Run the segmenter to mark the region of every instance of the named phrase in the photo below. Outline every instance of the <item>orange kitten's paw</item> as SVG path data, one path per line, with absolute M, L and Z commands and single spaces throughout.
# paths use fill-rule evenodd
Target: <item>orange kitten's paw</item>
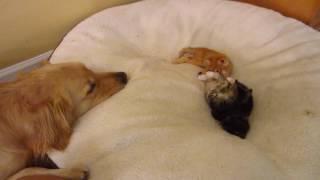
M 189 63 L 193 60 L 196 54 L 195 55 L 192 49 L 193 48 L 184 48 L 179 52 L 179 56 L 173 61 L 174 64 Z

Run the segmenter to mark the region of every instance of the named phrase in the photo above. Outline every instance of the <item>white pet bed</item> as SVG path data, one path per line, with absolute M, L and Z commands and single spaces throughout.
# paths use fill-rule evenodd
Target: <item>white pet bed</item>
M 51 58 L 52 63 L 79 61 L 85 63 L 89 68 L 99 71 L 124 71 L 129 73 L 130 81 L 126 88 L 85 115 L 76 128 L 70 144 L 65 152 L 52 154 L 53 159 L 62 167 L 89 166 L 92 180 L 158 180 L 197 179 L 242 180 L 281 179 L 314 180 L 320 178 L 320 33 L 297 21 L 283 16 L 273 11 L 245 4 L 222 0 L 149 0 L 105 10 L 89 18 L 74 28 L 64 39 Z M 212 48 L 227 54 L 235 65 L 234 76 L 253 88 L 255 103 L 254 111 L 250 120 L 251 128 L 248 137 L 244 140 L 224 132 L 212 118 L 204 98 L 203 84 L 196 79 L 196 73 L 200 70 L 192 65 L 173 65 L 169 62 L 175 57 L 180 49 L 187 46 L 202 46 Z

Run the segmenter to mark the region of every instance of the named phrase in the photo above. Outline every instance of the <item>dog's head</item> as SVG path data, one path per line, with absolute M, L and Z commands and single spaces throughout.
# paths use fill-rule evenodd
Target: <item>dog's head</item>
M 10 129 L 17 131 L 21 134 L 20 140 L 32 151 L 34 155 L 42 155 L 52 148 L 60 150 L 67 146 L 72 131 L 72 127 L 76 119 L 91 108 L 122 89 L 127 82 L 127 78 L 126 74 L 122 72 L 114 73 L 95 73 L 88 69 L 83 65 L 79 63 L 64 63 L 60 64 L 49 64 L 45 65 L 40 68 L 28 73 L 22 75 L 15 81 L 10 83 L 4 84 L 0 86 L 0 96 L 6 97 L 7 103 L 0 104 L 0 111 L 5 111 L 3 116 L 10 124 Z

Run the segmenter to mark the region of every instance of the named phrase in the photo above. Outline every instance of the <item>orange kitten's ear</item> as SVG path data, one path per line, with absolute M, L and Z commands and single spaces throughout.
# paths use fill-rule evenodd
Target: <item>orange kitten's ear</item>
M 219 65 L 223 65 L 226 66 L 230 64 L 228 59 L 226 57 L 222 57 L 218 59 L 217 62 Z

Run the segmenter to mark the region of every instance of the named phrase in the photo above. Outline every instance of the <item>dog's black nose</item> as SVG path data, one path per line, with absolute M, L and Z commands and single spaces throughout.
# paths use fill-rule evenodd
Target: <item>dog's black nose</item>
M 126 73 L 122 72 L 118 72 L 117 74 L 116 72 L 116 79 L 120 82 L 125 84 L 129 81 L 128 80 Z

